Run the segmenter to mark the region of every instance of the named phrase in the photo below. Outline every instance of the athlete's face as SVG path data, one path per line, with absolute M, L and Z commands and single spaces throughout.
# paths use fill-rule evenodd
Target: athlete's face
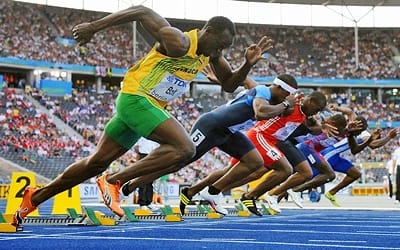
M 304 114 L 308 117 L 312 116 L 316 114 L 324 109 L 326 105 L 323 105 L 319 102 L 313 100 L 308 96 L 306 96 L 303 100 L 301 108 Z
M 206 31 L 201 39 L 199 39 L 199 44 L 198 53 L 212 58 L 216 58 L 221 56 L 224 49 L 228 48 L 232 45 L 233 41 L 233 37 L 229 31 L 228 29 L 224 30 L 221 34 L 221 32 L 216 32 L 212 27 L 208 27 Z

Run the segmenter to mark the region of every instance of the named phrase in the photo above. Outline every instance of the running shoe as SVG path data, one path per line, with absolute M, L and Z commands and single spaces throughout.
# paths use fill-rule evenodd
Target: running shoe
M 131 190 L 130 192 L 129 187 L 130 181 L 126 182 L 126 183 L 122 185 L 121 189 L 121 193 L 125 196 L 129 196 L 131 194 Z
M 101 192 L 103 200 L 105 204 L 110 210 L 116 214 L 121 217 L 125 214 L 124 213 L 120 206 L 120 192 L 119 194 L 120 187 L 120 183 L 119 181 L 114 185 L 107 182 L 106 177 L 109 175 L 105 174 L 95 180 Z
M 341 207 L 341 205 L 337 202 L 336 197 L 336 195 L 332 195 L 329 191 L 324 194 L 327 199 L 331 201 L 331 202 L 334 206 Z
M 192 197 L 189 196 L 188 193 L 189 188 L 187 187 L 186 187 L 182 189 L 180 193 L 180 204 L 179 204 L 181 215 L 184 215 L 185 213 L 185 209 L 187 205 L 191 202 Z
M 264 200 L 265 200 L 270 209 L 277 213 L 280 213 L 281 211 L 281 210 L 278 204 L 277 199 L 278 199 L 277 195 L 272 195 L 272 196 L 267 193 L 264 196 Z
M 157 207 L 151 204 L 147 205 L 140 206 L 140 209 L 150 210 L 152 213 L 158 213 L 160 212 L 160 208 Z
M 222 193 L 220 193 L 217 195 L 212 195 L 208 192 L 209 188 L 207 187 L 203 189 L 199 194 L 203 199 L 207 201 L 214 210 L 214 211 L 223 215 L 227 215 L 228 214 L 228 210 L 223 207 L 219 204 L 222 197 Z
M 27 186 L 24 191 L 22 201 L 19 207 L 15 213 L 13 217 L 13 223 L 11 223 L 15 226 L 18 226 L 22 224 L 24 219 L 26 216 L 37 208 L 37 206 L 34 206 L 31 202 L 32 195 L 37 191 L 37 188 Z
M 295 192 L 291 189 L 290 189 L 288 190 L 287 191 L 287 192 L 292 200 L 298 207 L 302 208 L 305 206 L 303 206 L 301 197 L 299 196 L 297 192 Z
M 252 213 L 258 216 L 262 216 L 262 215 L 258 210 L 257 206 L 256 205 L 255 199 L 250 199 L 245 197 L 245 194 L 243 194 L 240 200 L 241 200 L 242 204 Z

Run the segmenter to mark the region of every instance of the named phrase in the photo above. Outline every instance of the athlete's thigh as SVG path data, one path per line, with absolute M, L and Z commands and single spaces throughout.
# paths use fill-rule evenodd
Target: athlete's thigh
M 324 160 L 322 156 L 317 152 L 306 145 L 302 143 L 299 144 L 295 146 L 302 152 L 302 153 L 307 160 L 310 165 L 310 166 L 314 167 L 319 164 Z
M 179 147 L 180 146 L 192 145 L 187 132 L 181 124 L 170 114 L 162 107 L 161 107 L 149 97 L 145 97 L 132 95 L 122 96 L 125 101 L 125 108 L 117 107 L 117 112 L 122 118 L 129 128 L 130 128 L 138 134 L 161 144 L 167 144 Z
M 353 167 L 353 164 L 348 160 L 339 156 L 338 156 L 334 163 L 332 164 L 331 165 L 334 171 L 340 172 L 343 173 L 347 173 L 349 169 Z
M 141 136 L 148 137 L 159 126 L 171 118 L 170 114 L 149 98 L 143 96 L 120 93 L 116 101 L 116 109 L 117 111 L 114 117 L 110 120 L 105 129 L 108 136 L 110 137 L 126 148 L 132 147 Z M 159 142 L 162 140 L 157 140 L 155 141 Z
M 229 136 L 226 141 L 218 146 L 221 150 L 233 157 L 237 159 L 240 159 L 245 155 L 254 149 L 255 149 L 255 147 L 248 137 L 243 134 L 243 133 L 239 132 L 235 132 L 235 133 Z
M 294 145 L 289 141 L 278 141 L 276 145 L 286 157 L 292 166 L 294 167 L 298 165 L 304 161 L 306 161 L 306 158 L 304 154 Z
M 190 133 L 190 137 L 192 141 L 196 147 L 196 155 L 192 159 L 193 161 L 198 159 L 214 147 L 217 147 L 226 142 L 226 141 L 232 133 L 226 128 L 220 127 L 214 119 L 212 114 L 208 113 L 200 117 L 194 124 Z
M 284 155 L 276 145 L 276 142 L 271 142 L 264 138 L 261 133 L 247 133 L 247 135 L 250 140 L 262 156 L 264 162 L 264 166 L 268 168 L 271 168 L 273 164 L 283 158 L 287 159 L 284 156 Z

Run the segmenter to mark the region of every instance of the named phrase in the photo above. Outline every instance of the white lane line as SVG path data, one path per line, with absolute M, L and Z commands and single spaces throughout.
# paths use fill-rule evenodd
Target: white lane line
M 345 243 L 367 243 L 367 241 L 363 241 L 357 240 L 358 241 L 352 240 L 307 240 L 310 242 L 330 242 Z

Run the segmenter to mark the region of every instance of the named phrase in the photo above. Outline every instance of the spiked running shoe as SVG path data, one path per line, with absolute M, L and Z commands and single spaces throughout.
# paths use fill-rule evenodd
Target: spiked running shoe
M 126 182 L 126 183 L 122 185 L 121 189 L 121 193 L 125 196 L 128 196 L 132 193 L 129 189 L 129 187 L 130 181 Z
M 120 184 L 119 180 L 115 185 L 108 183 L 106 179 L 107 175 L 107 174 L 100 176 L 96 181 L 98 186 L 101 192 L 103 200 L 105 204 L 110 210 L 116 214 L 121 217 L 125 214 L 124 213 L 120 206 L 120 194 L 119 192 L 120 188 Z
M 337 202 L 336 197 L 336 195 L 332 195 L 329 191 L 324 194 L 324 195 L 327 199 L 331 201 L 331 202 L 334 206 L 341 207 L 341 205 Z
M 255 199 L 250 199 L 245 197 L 245 194 L 243 194 L 240 200 L 241 200 L 242 204 L 252 213 L 258 216 L 262 216 L 262 215 L 258 210 L 255 201 Z
M 222 197 L 222 193 L 220 193 L 217 195 L 212 195 L 208 192 L 209 188 L 207 187 L 203 189 L 199 194 L 203 199 L 207 201 L 214 210 L 214 211 L 223 215 L 227 215 L 228 214 L 228 210 L 223 207 L 219 204 Z
M 22 224 L 25 217 L 30 213 L 36 209 L 37 207 L 32 204 L 31 201 L 32 196 L 37 190 L 37 188 L 36 188 L 28 186 L 24 189 L 23 198 L 19 208 L 18 208 L 13 217 L 13 223 L 11 223 L 15 226 L 18 226 Z
M 187 205 L 191 202 L 192 196 L 191 198 L 188 194 L 188 189 L 190 189 L 186 187 L 182 189 L 180 193 L 180 204 L 179 204 L 181 215 L 184 215 L 185 213 L 185 209 Z
M 264 200 L 265 200 L 270 209 L 277 213 L 280 213 L 281 211 L 281 210 L 278 204 L 277 199 L 278 197 L 276 195 L 272 195 L 272 196 L 267 193 L 264 196 Z
M 301 197 L 299 196 L 297 192 L 296 192 L 291 189 L 290 189 L 288 190 L 287 191 L 287 192 L 292 200 L 298 207 L 302 208 L 304 207 L 302 203 Z

